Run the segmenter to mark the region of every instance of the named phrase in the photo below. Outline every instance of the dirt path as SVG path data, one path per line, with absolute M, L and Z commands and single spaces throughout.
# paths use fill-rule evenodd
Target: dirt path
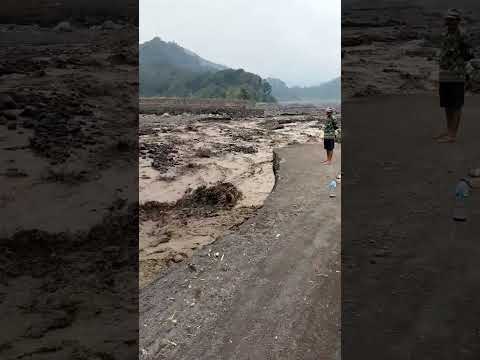
M 319 165 L 324 154 L 321 145 L 304 145 L 284 148 L 276 151 L 278 161 L 277 182 L 274 191 L 256 215 L 240 227 L 238 232 L 222 239 L 192 258 L 191 263 L 179 265 L 142 290 L 140 297 L 140 355 L 142 359 L 340 359 L 340 211 L 341 193 L 337 187 L 337 198 L 329 198 L 327 185 L 340 171 L 340 147 L 336 151 L 337 159 L 332 167 Z
M 480 349 L 478 334 L 479 301 L 480 277 L 478 271 L 480 220 L 479 192 L 475 189 L 469 202 L 470 221 L 455 225 L 452 218 L 456 182 L 472 167 L 478 167 L 480 163 L 478 136 L 480 132 L 478 96 L 467 97 L 462 127 L 456 144 L 438 144 L 430 138 L 445 122 L 436 96 L 416 95 L 365 99 L 357 104 L 349 103 L 344 105 L 344 118 L 351 119 L 343 134 L 348 147 L 344 147 L 344 178 L 342 190 L 345 195 L 342 214 L 342 339 L 345 359 L 371 358 L 380 359 L 477 359 Z

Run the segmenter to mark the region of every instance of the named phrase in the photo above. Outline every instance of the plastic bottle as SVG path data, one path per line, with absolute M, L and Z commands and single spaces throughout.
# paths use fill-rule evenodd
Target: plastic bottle
M 333 180 L 329 183 L 328 188 L 329 186 L 330 195 L 328 196 L 332 197 L 336 197 L 335 191 L 337 184 L 335 180 Z
M 467 214 L 467 202 L 470 192 L 471 187 L 467 179 L 462 179 L 456 184 L 455 195 L 455 206 L 453 214 L 453 219 L 456 221 L 466 221 L 468 217 Z

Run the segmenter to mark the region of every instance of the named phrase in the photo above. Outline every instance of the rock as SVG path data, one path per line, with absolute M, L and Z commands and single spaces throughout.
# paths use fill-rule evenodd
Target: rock
M 470 65 L 475 69 L 480 69 L 480 59 L 476 58 L 477 59 L 473 59 L 470 61 Z
M 21 113 L 22 117 L 23 116 L 31 117 L 34 116 L 36 112 L 36 108 L 32 106 L 26 106 Z
M 152 345 L 150 346 L 149 353 L 155 356 L 164 348 L 169 345 L 168 341 L 164 340 L 166 339 L 162 339 L 158 338 L 160 339 L 156 339 Z
M 70 22 L 66 21 L 62 21 L 64 22 L 60 22 L 54 29 L 55 31 L 64 32 L 72 32 L 73 30 L 71 25 Z
M 391 252 L 387 250 L 381 250 L 377 251 L 374 255 L 376 257 L 387 257 L 391 255 Z
M 121 28 L 122 28 L 122 26 L 113 22 L 114 21 L 108 20 L 102 24 L 102 29 L 105 30 L 117 30 Z
M 16 104 L 12 97 L 6 94 L 1 94 L 0 97 L 0 109 L 14 109 L 16 108 Z
M 480 178 L 472 178 L 470 181 L 471 185 L 473 189 L 477 189 L 480 188 Z
M 12 110 L 6 110 L 3 112 L 3 116 L 4 116 L 9 120 L 15 120 L 17 119 L 17 115 L 16 111 Z
M 23 171 L 21 171 L 17 168 L 8 168 L 4 175 L 8 177 L 15 178 L 26 177 L 29 175 Z
M 480 177 L 480 168 L 474 168 L 469 171 L 469 176 L 473 177 L 477 178 L 475 177 Z
M 4 116 L 9 120 L 16 120 L 18 115 L 18 111 L 16 110 L 5 110 L 3 113 Z
M 182 255 L 178 254 L 176 254 L 172 259 L 173 262 L 175 263 L 179 263 L 183 261 L 184 259 L 184 257 Z
M 39 70 L 35 71 L 32 75 L 34 77 L 44 77 L 46 74 L 47 73 L 43 70 Z

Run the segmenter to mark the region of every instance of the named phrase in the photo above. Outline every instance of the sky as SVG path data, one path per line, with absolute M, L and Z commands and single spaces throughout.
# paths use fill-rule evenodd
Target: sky
M 273 77 L 283 80 L 290 86 L 313 86 L 340 76 L 341 62 L 341 0 L 140 0 L 140 27 L 139 42 L 145 42 L 157 36 L 166 41 L 173 41 L 210 61 L 236 69 L 240 68 L 257 74 L 264 78 Z

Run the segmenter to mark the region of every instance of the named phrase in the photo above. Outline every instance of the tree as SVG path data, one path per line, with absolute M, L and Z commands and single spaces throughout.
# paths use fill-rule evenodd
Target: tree
M 250 98 L 249 92 L 244 88 L 242 88 L 240 89 L 240 93 L 239 95 L 240 99 L 245 100 L 249 100 Z
M 268 81 L 263 81 L 263 90 L 264 94 L 268 96 L 271 95 L 272 90 L 272 86 L 270 85 Z

